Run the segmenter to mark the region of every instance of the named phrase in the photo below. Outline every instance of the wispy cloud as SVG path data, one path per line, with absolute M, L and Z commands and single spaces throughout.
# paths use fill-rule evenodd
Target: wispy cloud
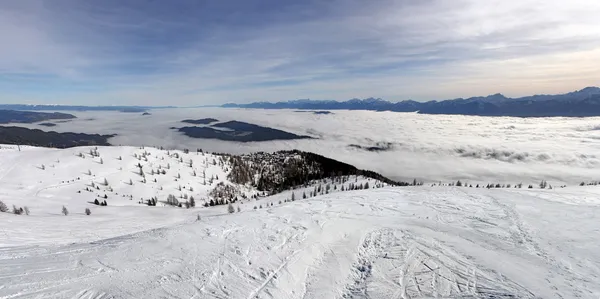
M 1 102 L 74 102 L 90 104 L 178 104 L 182 105 L 304 98 L 346 99 L 353 97 L 379 96 L 391 100 L 415 99 L 420 100 L 438 99 L 501 92 L 511 95 L 567 91 L 594 84 L 600 76 L 600 67 L 589 63 L 600 56 L 600 25 L 597 21 L 600 3 L 585 0 L 559 1 L 478 1 L 474 0 L 374 1 L 337 0 L 333 1 L 198 1 L 127 1 L 25 0 L 0 2 L 0 89 L 8 91 L 0 95 Z

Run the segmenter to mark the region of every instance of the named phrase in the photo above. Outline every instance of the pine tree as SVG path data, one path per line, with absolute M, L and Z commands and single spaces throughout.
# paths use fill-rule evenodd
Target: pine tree
M 64 206 L 62 206 L 62 214 L 66 216 L 70 213 L 69 212 L 68 209 Z
M 0 201 L 0 212 L 7 212 L 8 210 L 8 208 L 4 202 Z
M 307 198 L 306 194 L 304 191 L 303 194 L 302 198 L 305 199 Z
M 295 201 L 295 193 L 292 193 L 291 198 L 292 201 Z
M 107 202 L 105 199 L 103 202 L 103 206 L 107 206 Z
M 235 209 L 231 203 L 230 204 L 229 202 L 228 207 L 227 209 L 229 213 L 234 213 L 235 211 Z
M 462 183 L 459 179 L 456 183 L 457 188 L 458 187 L 461 187 L 462 185 Z
M 91 213 L 91 211 L 88 207 L 87 209 L 86 207 L 85 212 L 86 215 L 90 215 Z
M 190 205 L 191 207 L 195 207 L 196 203 L 194 197 L 192 196 L 190 196 Z

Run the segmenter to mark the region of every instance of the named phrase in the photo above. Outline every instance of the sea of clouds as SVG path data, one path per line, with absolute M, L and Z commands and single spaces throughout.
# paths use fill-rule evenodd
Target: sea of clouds
M 360 111 L 335 111 L 328 115 L 318 115 L 311 113 L 300 113 L 290 110 L 258 110 L 211 108 L 177 109 L 151 110 L 151 115 L 143 116 L 139 113 L 101 112 L 67 112 L 77 115 L 77 119 L 48 128 L 33 124 L 18 125 L 45 130 L 109 134 L 119 134 L 108 141 L 115 145 L 160 146 L 168 148 L 201 148 L 208 151 L 235 153 L 297 149 L 318 153 L 362 168 L 376 171 L 395 179 L 410 180 L 414 178 L 428 182 L 463 180 L 474 182 L 535 183 L 545 179 L 556 185 L 564 183 L 573 184 L 583 181 L 600 180 L 600 118 L 531 118 L 423 115 L 412 113 Z M 191 118 L 196 119 L 213 117 L 221 121 L 237 120 L 280 129 L 302 135 L 308 135 L 318 138 L 301 140 L 241 143 L 189 138 L 170 127 L 189 126 L 180 120 Z M 367 147 L 385 144 L 391 146 L 388 151 L 373 152 L 349 146 L 351 144 Z

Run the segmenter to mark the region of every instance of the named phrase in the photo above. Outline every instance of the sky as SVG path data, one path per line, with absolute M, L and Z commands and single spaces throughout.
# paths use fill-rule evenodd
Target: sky
M 238 1 L 216 0 L 102 0 L 0 0 L 0 103 L 72 104 L 87 105 L 177 105 L 184 106 L 261 101 L 281 101 L 298 99 L 341 100 L 376 97 L 391 101 L 414 100 L 421 101 L 485 95 L 499 93 L 514 97 L 535 94 L 562 93 L 600 84 L 600 1 L 594 0 L 488 0 L 376 0 L 370 1 L 348 0 L 252 0 Z

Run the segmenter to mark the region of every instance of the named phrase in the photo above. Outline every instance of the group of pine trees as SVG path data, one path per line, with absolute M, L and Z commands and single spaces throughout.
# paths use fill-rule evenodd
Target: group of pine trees
M 465 183 L 459 180 L 457 182 L 453 182 L 446 184 L 440 183 L 442 182 L 432 184 L 432 186 L 454 186 L 459 187 L 482 188 L 492 189 L 496 188 L 523 188 L 523 184 L 519 183 L 514 185 L 509 184 L 491 183 L 484 185 L 477 184 L 474 186 L 471 184 Z M 539 183 L 539 189 L 553 189 L 552 185 L 548 184 L 548 182 L 544 180 Z M 530 189 L 534 189 L 533 185 L 529 184 L 527 188 Z M 567 187 L 565 186 L 561 186 L 562 188 Z
M 19 208 L 14 205 L 13 206 L 12 213 L 16 215 L 23 215 L 21 214 L 29 215 L 30 213 L 30 211 L 28 207 L 27 206 L 21 207 Z M 0 212 L 9 212 L 9 208 L 8 207 L 4 202 L 0 201 Z
M 16 215 L 29 215 L 30 213 L 30 211 L 28 207 L 26 206 L 22 207 L 18 207 L 15 205 L 13 205 L 12 209 L 12 213 Z M 9 210 L 7 206 L 1 200 L 0 202 L 0 212 L 8 212 Z
M 97 200 L 99 199 L 95 199 L 94 202 L 95 205 L 103 206 L 107 206 L 107 201 L 105 200 L 101 202 Z

